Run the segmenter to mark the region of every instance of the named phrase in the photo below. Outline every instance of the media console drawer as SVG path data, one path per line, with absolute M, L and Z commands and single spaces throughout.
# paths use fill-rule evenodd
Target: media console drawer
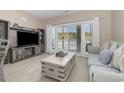
M 24 57 L 24 49 L 14 49 L 12 52 L 12 57 L 13 55 L 12 61 L 15 62 L 23 59 Z
M 25 48 L 25 54 L 24 52 L 25 57 L 29 57 L 33 56 L 33 48 Z

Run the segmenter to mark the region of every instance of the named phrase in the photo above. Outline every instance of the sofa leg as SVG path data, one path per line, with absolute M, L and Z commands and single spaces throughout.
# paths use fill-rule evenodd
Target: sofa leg
M 95 81 L 94 80 L 94 73 L 92 73 L 92 81 L 91 82 Z
M 90 82 L 93 82 L 94 76 L 94 74 L 92 72 L 90 75 Z

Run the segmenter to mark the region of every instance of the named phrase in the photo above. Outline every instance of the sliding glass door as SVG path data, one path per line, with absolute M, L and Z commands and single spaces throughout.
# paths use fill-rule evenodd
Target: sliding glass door
M 71 25 L 58 26 L 56 30 L 57 36 L 57 50 L 61 50 L 72 51 L 80 51 L 80 50 L 81 46 L 80 48 L 81 44 L 80 45 L 81 37 L 81 30 L 79 26 L 80 25 L 73 24 L 69 24 Z
M 92 41 L 93 36 L 92 38 L 93 29 L 94 21 L 87 21 L 83 22 L 79 24 L 71 24 L 59 26 L 56 28 L 57 40 L 57 50 L 60 51 L 73 51 L 83 54 L 81 55 L 86 55 L 88 51 L 87 47 L 89 46 L 87 45 L 91 45 Z
M 58 26 L 56 26 L 56 31 L 57 41 L 56 45 L 57 43 L 57 50 L 60 51 L 64 51 L 62 50 L 69 51 L 74 51 L 78 53 L 79 53 L 79 55 L 87 56 L 88 52 L 88 45 L 94 45 L 92 44 L 99 45 L 99 42 L 95 42 L 98 41 L 99 37 L 98 38 L 99 34 L 99 31 L 97 29 L 97 20 L 95 21 L 96 20 L 92 20 L 90 21 L 85 21 L 78 23 L 73 24 L 69 24 Z

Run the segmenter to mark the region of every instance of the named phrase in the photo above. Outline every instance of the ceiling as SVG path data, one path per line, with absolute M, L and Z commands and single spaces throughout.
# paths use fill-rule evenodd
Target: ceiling
M 25 11 L 33 15 L 42 19 L 46 19 L 54 17 L 68 14 L 80 11 L 81 10 L 27 10 Z

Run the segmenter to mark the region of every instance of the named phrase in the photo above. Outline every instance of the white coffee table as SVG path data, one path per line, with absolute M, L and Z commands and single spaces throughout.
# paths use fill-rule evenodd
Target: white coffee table
M 70 73 L 75 62 L 75 53 L 69 53 L 64 57 L 56 57 L 55 54 L 52 55 L 41 60 L 42 73 L 45 77 L 46 76 L 62 81 L 66 81 L 66 80 L 69 75 L 69 73 Z

